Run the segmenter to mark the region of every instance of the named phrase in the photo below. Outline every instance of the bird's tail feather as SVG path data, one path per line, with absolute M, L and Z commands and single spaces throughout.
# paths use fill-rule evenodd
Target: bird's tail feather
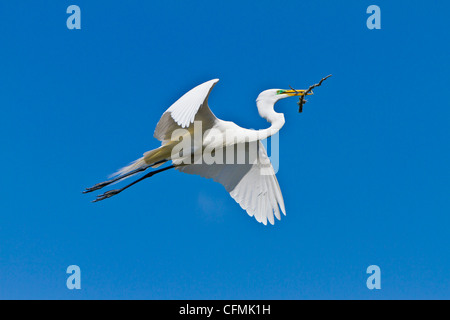
M 120 169 L 116 172 L 112 174 L 109 178 L 115 178 L 120 177 L 126 175 L 135 170 L 142 169 L 149 167 L 156 168 L 168 161 L 167 159 L 170 154 L 165 146 L 161 146 L 161 147 L 151 150 L 147 152 L 140 158 L 134 161 L 128 165 Z M 132 176 L 135 174 L 127 176 L 127 178 Z

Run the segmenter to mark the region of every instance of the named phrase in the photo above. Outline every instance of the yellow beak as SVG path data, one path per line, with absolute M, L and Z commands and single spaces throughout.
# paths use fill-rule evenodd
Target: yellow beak
M 306 90 L 286 90 L 286 91 L 282 93 L 287 94 L 290 96 L 301 96 L 305 94 Z M 313 95 L 313 92 L 312 91 L 307 94 L 308 95 Z

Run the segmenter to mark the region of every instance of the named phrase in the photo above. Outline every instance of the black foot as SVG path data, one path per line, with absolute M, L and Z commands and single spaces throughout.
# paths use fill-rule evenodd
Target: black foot
M 112 182 L 108 181 L 104 181 L 106 182 L 102 182 L 95 185 L 93 187 L 87 188 L 82 192 L 84 194 L 92 192 L 100 189 L 110 184 Z
M 104 193 L 100 195 L 98 195 L 96 199 L 91 202 L 97 202 L 111 197 L 115 195 L 120 193 L 123 190 L 119 189 L 114 189 L 116 190 L 111 190 Z

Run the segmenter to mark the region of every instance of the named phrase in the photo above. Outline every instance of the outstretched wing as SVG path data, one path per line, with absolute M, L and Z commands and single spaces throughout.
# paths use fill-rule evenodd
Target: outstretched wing
M 211 127 L 217 119 L 208 107 L 208 98 L 212 89 L 219 80 L 220 79 L 214 79 L 197 86 L 185 94 L 167 109 L 157 124 L 154 134 L 155 138 L 161 141 L 170 140 L 173 131 L 180 128 L 189 128 L 194 121 L 202 121 L 202 126 L 205 130 Z
M 177 167 L 177 170 L 186 173 L 199 175 L 206 178 L 211 178 L 215 181 L 221 183 L 230 194 L 233 199 L 251 216 L 255 217 L 257 221 L 267 225 L 267 220 L 274 225 L 274 215 L 279 220 L 281 219 L 280 210 L 286 215 L 284 203 L 280 188 L 273 168 L 268 157 L 265 149 L 261 142 L 258 142 L 258 156 L 254 164 L 195 164 Z M 248 159 L 248 148 L 245 148 L 247 154 L 245 159 Z

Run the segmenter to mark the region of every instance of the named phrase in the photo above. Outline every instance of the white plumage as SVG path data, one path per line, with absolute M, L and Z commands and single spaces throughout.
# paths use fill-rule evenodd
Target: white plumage
M 199 175 L 205 178 L 210 178 L 224 186 L 231 196 L 250 216 L 254 216 L 259 223 L 267 224 L 267 220 L 274 225 L 274 215 L 280 220 L 280 206 L 282 213 L 286 215 L 284 203 L 280 188 L 275 173 L 264 148 L 261 142 L 257 142 L 259 147 L 259 156 L 258 161 L 254 164 L 194 164 L 176 168 L 182 172 Z
M 187 127 L 194 122 L 194 119 L 199 110 L 202 105 L 209 109 L 207 106 L 208 97 L 212 89 L 219 80 L 220 79 L 214 79 L 199 85 L 185 94 L 180 98 L 176 102 L 170 106 L 166 112 L 170 112 L 171 116 L 176 123 L 183 128 Z M 205 112 L 204 108 L 201 112 Z M 158 129 L 158 125 L 156 129 Z

